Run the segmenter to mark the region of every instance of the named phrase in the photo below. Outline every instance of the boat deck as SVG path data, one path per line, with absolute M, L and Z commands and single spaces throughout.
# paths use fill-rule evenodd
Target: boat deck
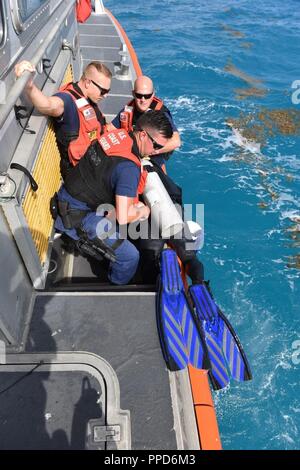
M 120 72 L 122 55 L 119 53 L 123 43 L 111 19 L 108 15 L 92 15 L 85 24 L 79 24 L 81 50 L 83 61 L 83 66 L 94 60 L 101 61 L 110 69 L 113 74 L 111 90 L 107 98 L 103 100 L 100 107 L 109 122 L 132 98 L 132 76 L 124 76 L 120 79 L 116 77 L 116 73 Z
M 162 357 L 156 329 L 155 310 L 155 295 L 151 293 L 45 293 L 36 296 L 34 308 L 26 335 L 24 353 L 36 353 L 27 371 L 1 372 L 1 391 L 21 378 L 12 388 L 0 395 L 0 448 L 63 448 L 80 449 L 86 446 L 86 428 L 89 420 L 101 418 L 105 424 L 107 411 L 106 395 L 104 391 L 106 379 L 103 370 L 99 370 L 104 380 L 104 387 L 89 371 L 77 366 L 82 360 L 70 367 L 68 360 L 63 361 L 59 370 L 49 371 L 42 370 L 38 367 L 31 375 L 25 376 L 39 362 L 42 352 L 46 352 L 53 366 L 65 350 L 72 353 L 73 358 L 83 351 L 100 357 L 109 363 L 117 375 L 120 386 L 120 407 L 124 410 L 130 410 L 132 449 L 177 449 L 172 408 L 169 375 Z M 84 359 L 85 366 L 94 367 L 89 360 Z M 59 434 L 65 438 L 56 439 Z
M 189 380 L 187 371 L 169 374 L 162 356 L 156 327 L 155 308 L 155 286 L 132 285 L 124 287 L 108 285 L 104 267 L 90 262 L 64 246 L 62 239 L 57 239 L 54 244 L 45 291 L 36 293 L 33 304 L 25 319 L 22 343 L 10 350 L 1 366 L 0 411 L 0 449 L 7 449 L 179 449 L 199 449 L 199 443 Z M 123 42 L 109 15 L 91 16 L 87 23 L 79 26 L 81 50 L 84 65 L 93 60 L 102 60 L 113 72 L 111 94 L 100 104 L 109 121 L 130 100 L 134 76 L 131 68 L 127 76 L 116 77 L 121 68 L 119 51 Z

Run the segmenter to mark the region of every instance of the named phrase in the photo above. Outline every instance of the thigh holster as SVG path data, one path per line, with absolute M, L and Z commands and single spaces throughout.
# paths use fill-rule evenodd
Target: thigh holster
M 52 216 L 55 221 L 58 215 L 62 220 L 64 226 L 67 230 L 75 228 L 76 229 L 80 227 L 82 220 L 89 211 L 90 213 L 90 209 L 84 210 L 75 209 L 71 208 L 68 202 L 64 201 L 59 201 L 58 197 L 56 192 L 52 198 L 51 197 L 50 204 L 50 211 Z
M 80 238 L 76 243 L 78 249 L 81 254 L 92 257 L 100 261 L 105 259 L 111 262 L 115 262 L 116 260 L 115 250 L 122 244 L 124 240 L 118 239 L 113 243 L 112 247 L 110 247 L 104 243 L 101 239 L 97 238 L 91 239 L 88 238 L 86 232 L 80 227 L 77 229 L 77 233 Z

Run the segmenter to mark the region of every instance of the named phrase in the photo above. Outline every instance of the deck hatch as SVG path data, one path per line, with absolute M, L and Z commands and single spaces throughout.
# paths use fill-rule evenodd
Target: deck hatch
M 116 374 L 108 362 L 94 354 L 83 352 L 59 352 L 53 353 L 9 354 L 0 370 L 1 385 L 0 408 L 0 419 L 3 424 L 0 430 L 0 449 L 16 449 L 107 450 L 127 450 L 131 448 L 130 412 L 120 409 L 120 388 Z

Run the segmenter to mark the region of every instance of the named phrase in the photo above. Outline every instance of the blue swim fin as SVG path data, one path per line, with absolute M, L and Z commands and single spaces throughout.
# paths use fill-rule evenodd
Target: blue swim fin
M 187 300 L 178 262 L 176 254 L 172 249 L 164 249 L 161 254 L 161 273 L 157 298 L 157 323 L 160 341 L 164 358 L 169 369 L 172 371 L 184 369 L 189 363 L 197 368 L 204 369 L 210 368 L 207 349 L 205 343 L 204 335 L 199 328 Z
M 195 309 L 197 316 L 201 323 L 205 335 L 206 343 L 208 348 L 211 365 L 210 377 L 214 388 L 219 389 L 225 387 L 229 381 L 228 368 L 234 380 L 242 381 L 251 380 L 252 376 L 249 364 L 240 342 L 233 328 L 225 316 L 216 304 L 207 285 L 204 283 L 190 286 L 189 290 Z

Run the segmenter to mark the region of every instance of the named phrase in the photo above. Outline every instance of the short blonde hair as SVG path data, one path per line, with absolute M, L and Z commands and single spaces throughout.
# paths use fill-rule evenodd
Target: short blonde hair
M 90 62 L 85 68 L 83 72 L 82 78 L 86 78 L 87 71 L 88 73 L 91 68 L 96 68 L 96 70 L 106 76 L 106 77 L 111 79 L 112 78 L 112 74 L 110 70 L 102 63 L 97 61 L 92 61 L 94 62 Z

